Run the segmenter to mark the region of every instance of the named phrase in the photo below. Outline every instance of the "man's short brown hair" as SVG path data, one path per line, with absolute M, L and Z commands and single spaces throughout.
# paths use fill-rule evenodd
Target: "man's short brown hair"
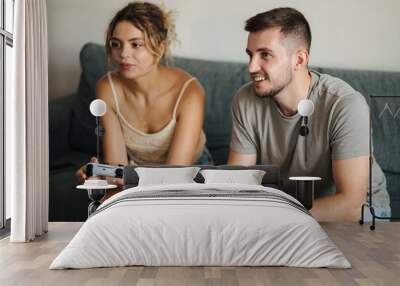
M 311 42 L 311 30 L 308 22 L 305 18 L 304 15 L 295 9 L 291 8 L 276 8 L 256 15 L 247 20 L 245 26 L 245 30 L 249 32 L 257 32 L 268 28 L 281 27 L 281 33 L 286 36 L 290 35 L 295 37 L 301 41 L 305 46 L 308 52 L 310 52 Z

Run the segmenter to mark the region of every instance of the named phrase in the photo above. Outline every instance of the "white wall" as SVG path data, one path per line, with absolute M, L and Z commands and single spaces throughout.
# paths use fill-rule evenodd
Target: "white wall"
M 243 30 L 245 20 L 257 13 L 277 7 L 289 6 L 299 9 L 310 22 L 313 38 L 311 53 L 311 64 L 317 66 L 400 71 L 400 1 L 394 0 L 338 0 L 334 1 L 320 0 L 249 0 L 245 1 L 219 0 L 155 0 L 154 3 L 162 3 L 168 8 L 174 10 L 178 37 L 180 44 L 174 46 L 173 51 L 175 55 L 197 58 L 246 62 L 247 58 L 244 52 L 247 35 Z M 47 0 L 48 10 L 50 97 L 62 96 L 75 91 L 77 87 L 80 73 L 78 56 L 81 46 L 89 41 L 103 43 L 106 28 L 113 15 L 129 1 L 125 0 Z

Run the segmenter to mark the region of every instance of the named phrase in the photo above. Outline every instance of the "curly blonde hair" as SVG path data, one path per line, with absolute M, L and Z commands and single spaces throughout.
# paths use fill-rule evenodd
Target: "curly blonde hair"
M 143 32 L 147 48 L 160 59 L 171 59 L 171 54 L 170 47 L 172 42 L 176 40 L 175 25 L 172 18 L 172 11 L 167 11 L 152 3 L 139 1 L 129 3 L 126 7 L 117 12 L 117 13 L 109 24 L 106 34 L 106 52 L 108 59 L 110 59 L 111 51 L 110 41 L 117 24 L 123 21 L 127 21 L 133 24 L 135 27 Z

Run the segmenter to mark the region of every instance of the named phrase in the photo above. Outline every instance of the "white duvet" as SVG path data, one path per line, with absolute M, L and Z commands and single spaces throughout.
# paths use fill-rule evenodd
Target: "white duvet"
M 119 193 L 110 198 L 101 205 L 96 213 L 87 220 L 72 240 L 50 265 L 50 269 L 106 267 L 135 265 L 156 266 L 205 266 L 209 265 L 220 266 L 281 266 L 351 268 L 350 264 L 320 226 L 299 204 L 295 199 L 278 190 L 261 186 L 230 184 L 192 184 L 135 187 Z M 158 193 L 162 195 L 167 191 L 176 191 L 173 197 L 153 196 Z M 261 193 L 259 197 L 252 195 L 252 191 Z M 190 193 L 203 194 L 202 196 L 191 196 Z M 227 196 L 218 196 L 225 192 Z

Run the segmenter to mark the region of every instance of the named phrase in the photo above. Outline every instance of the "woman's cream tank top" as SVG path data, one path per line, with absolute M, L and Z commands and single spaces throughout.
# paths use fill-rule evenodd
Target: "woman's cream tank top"
M 119 104 L 119 99 L 112 79 L 111 72 L 108 72 L 107 76 L 111 87 L 113 96 L 115 103 L 117 115 L 122 128 L 124 138 L 127 149 L 129 165 L 158 164 L 165 164 L 173 136 L 176 124 L 176 114 L 177 108 L 183 94 L 190 82 L 192 82 L 196 78 L 191 78 L 185 82 L 179 94 L 173 110 L 172 118 L 168 124 L 161 130 L 155 133 L 145 133 L 132 126 L 123 116 L 120 111 Z M 194 160 L 195 161 L 201 156 L 206 142 L 206 138 L 203 130 L 202 129 Z

